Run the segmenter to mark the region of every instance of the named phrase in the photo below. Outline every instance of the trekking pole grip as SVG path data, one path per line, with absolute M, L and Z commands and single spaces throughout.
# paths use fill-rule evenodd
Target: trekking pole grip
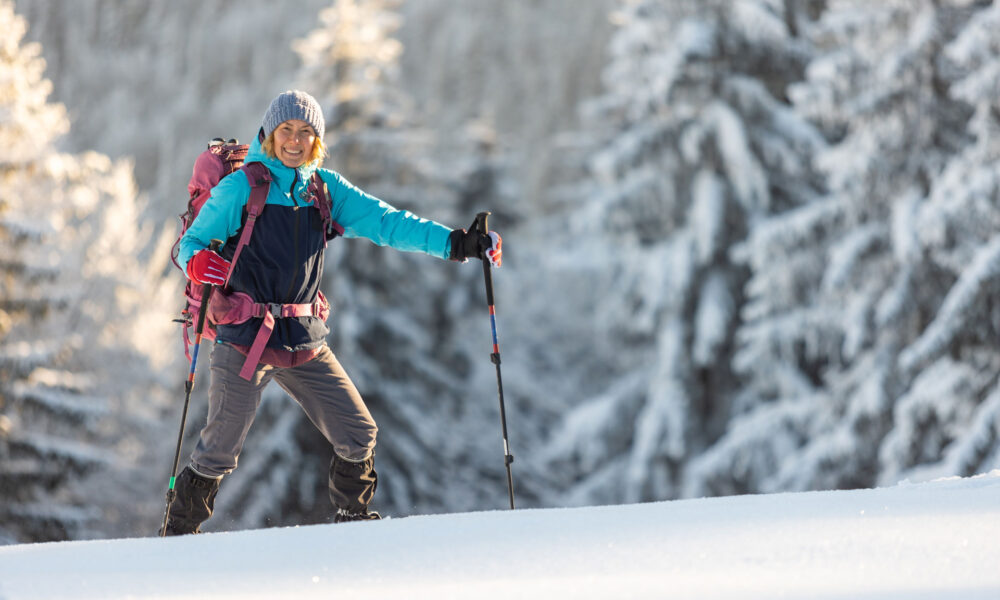
M 494 304 L 494 296 L 490 264 L 489 260 L 481 249 L 479 257 L 482 261 L 486 286 L 487 303 L 492 307 Z M 476 231 L 484 235 L 488 234 L 488 218 L 492 212 L 485 211 L 477 214 L 474 224 Z
M 489 232 L 488 225 L 488 218 L 492 213 L 488 211 L 484 211 L 477 214 L 475 221 L 475 226 L 478 231 L 485 234 Z

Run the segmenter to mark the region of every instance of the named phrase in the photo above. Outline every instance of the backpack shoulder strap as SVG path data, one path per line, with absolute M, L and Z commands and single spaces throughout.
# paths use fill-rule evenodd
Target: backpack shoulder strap
M 310 194 L 315 200 L 323 221 L 326 240 L 326 242 L 344 233 L 344 227 L 331 218 L 332 201 L 327 184 L 322 179 L 318 171 L 315 171 L 312 176 L 309 188 Z
M 247 218 L 230 264 L 224 287 L 228 287 L 229 281 L 233 273 L 237 261 L 243 249 L 249 242 L 257 217 L 262 213 L 268 194 L 272 175 L 265 165 L 259 162 L 252 162 L 246 164 L 241 168 L 251 188 L 249 197 L 246 204 Z
M 269 169 L 263 164 L 259 162 L 252 162 L 244 165 L 241 169 L 244 173 L 251 187 L 251 192 L 247 204 L 247 212 L 256 216 L 263 210 L 263 206 L 266 200 L 268 190 L 273 177 Z

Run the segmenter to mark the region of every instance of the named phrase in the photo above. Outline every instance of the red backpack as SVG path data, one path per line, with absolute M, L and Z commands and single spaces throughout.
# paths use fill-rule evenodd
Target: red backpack
M 251 372 L 256 363 L 255 356 L 259 358 L 273 327 L 274 317 L 311 315 L 326 318 L 330 307 L 322 293 L 314 305 L 273 305 L 257 303 L 243 293 L 229 294 L 226 289 L 236 263 L 243 249 L 249 241 L 257 218 L 263 211 L 272 177 L 266 166 L 258 162 L 244 163 L 250 148 L 234 139 L 214 138 L 196 160 L 188 186 L 189 198 L 186 211 L 179 215 L 182 230 L 171 250 L 171 260 L 180 269 L 177 259 L 181 237 L 189 229 L 214 188 L 224 178 L 239 170 L 243 171 L 252 189 L 245 207 L 247 218 L 236 246 L 222 294 L 213 293 L 203 338 L 213 341 L 216 337 L 215 324 L 237 323 L 246 321 L 251 317 L 263 317 L 265 320 L 243 372 Z M 182 323 L 185 354 L 190 361 L 191 332 L 200 314 L 202 286 L 188 279 L 184 291 L 186 303 L 177 322 Z M 343 233 L 344 229 L 331 218 L 331 200 L 327 186 L 315 172 L 309 186 L 310 197 L 316 198 L 323 222 L 327 241 Z

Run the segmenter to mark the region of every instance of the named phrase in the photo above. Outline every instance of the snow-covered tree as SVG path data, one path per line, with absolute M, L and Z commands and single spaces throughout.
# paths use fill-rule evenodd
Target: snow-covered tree
M 135 448 L 133 433 L 156 414 L 150 367 L 158 340 L 170 322 L 157 300 L 146 296 L 158 282 L 163 261 L 149 269 L 139 261 L 152 233 L 139 227 L 137 192 L 129 163 L 115 163 L 100 154 L 65 155 L 55 151 L 55 140 L 69 128 L 64 106 L 46 102 L 52 85 L 43 78 L 44 65 L 37 44 L 21 44 L 26 26 L 7 1 L 0 3 L 0 25 L 6 33 L 0 41 L 0 254 L 0 437 L 0 537 L 8 541 L 35 541 L 86 536 L 94 520 L 118 509 L 113 499 L 98 495 L 122 482 Z M 146 410 L 125 411 L 135 399 L 146 403 Z
M 315 15 L 329 0 L 297 0 L 293 19 L 287 9 L 271 0 L 243 0 L 239 2 L 192 0 L 134 3 L 97 0 L 15 0 L 16 9 L 31 25 L 26 37 L 43 45 L 47 76 L 56 84 L 52 99 L 66 104 L 73 117 L 73 127 L 60 142 L 61 150 L 73 152 L 96 151 L 111 157 L 135 160 L 137 184 L 150 199 L 146 207 L 147 216 L 169 223 L 180 211 L 178 204 L 186 198 L 185 185 L 195 156 L 211 137 L 252 137 L 271 98 L 291 85 L 298 61 L 288 43 L 315 27 Z
M 788 90 L 797 112 L 817 124 L 831 144 L 815 159 L 829 189 L 823 197 L 774 215 L 754 227 L 746 243 L 736 253 L 752 270 L 734 366 L 746 381 L 735 402 L 740 406 L 724 437 L 694 463 L 688 477 L 690 494 L 853 487 L 893 481 L 911 464 L 935 460 L 954 438 L 956 422 L 968 422 L 976 404 L 991 390 L 996 357 L 988 348 L 996 325 L 989 323 L 997 245 L 989 235 L 966 237 L 988 225 L 981 221 L 970 231 L 963 225 L 948 232 L 956 238 L 940 239 L 941 228 L 955 225 L 939 218 L 944 203 L 952 211 L 954 196 L 934 202 L 944 169 L 969 144 L 970 103 L 949 92 L 958 70 L 944 50 L 973 12 L 966 2 L 831 2 L 807 34 L 818 50 L 803 81 Z
M 583 170 L 569 173 L 563 209 L 541 227 L 556 232 L 561 261 L 540 277 L 558 277 L 565 292 L 566 319 L 551 323 L 552 328 L 580 332 L 583 321 L 594 330 L 594 338 L 567 337 L 562 357 L 552 356 L 574 408 L 554 434 L 546 453 L 567 500 L 574 503 L 653 500 L 679 496 L 685 463 L 722 434 L 732 409 L 730 402 L 740 385 L 730 365 L 748 271 L 730 252 L 758 222 L 775 213 L 808 203 L 817 195 L 818 180 L 811 171 L 810 159 L 824 144 L 819 132 L 795 114 L 783 95 L 787 85 L 802 78 L 809 51 L 796 36 L 797 24 L 809 15 L 779 2 L 751 1 L 709 3 L 625 1 L 614 15 L 620 29 L 611 40 L 611 58 L 604 74 L 606 94 L 586 105 L 582 130 L 566 143 L 584 157 Z M 552 308 L 537 304 L 536 315 Z
M 996 168 L 1000 155 L 1000 79 L 1000 44 L 994 34 L 1000 22 L 1000 7 L 995 3 L 988 3 L 970 16 L 966 7 L 961 12 L 963 27 L 943 48 L 943 63 L 950 68 L 949 98 L 966 103 L 974 111 L 964 130 L 971 142 L 953 155 L 935 177 L 925 199 L 912 207 L 913 239 L 928 270 L 951 284 L 925 319 L 926 327 L 900 352 L 900 369 L 913 378 L 907 393 L 896 402 L 893 414 L 893 428 L 880 448 L 880 483 L 890 483 L 906 477 L 918 479 L 979 473 L 1000 466 L 1000 395 L 997 390 L 1000 356 L 995 347 L 1000 328 L 1000 305 L 995 300 L 1000 289 L 1000 208 L 1000 177 Z

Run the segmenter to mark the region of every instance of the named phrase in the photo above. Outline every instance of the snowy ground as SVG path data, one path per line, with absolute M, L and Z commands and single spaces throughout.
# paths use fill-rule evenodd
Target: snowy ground
M 1000 598 L 1000 470 L 987 475 L 871 490 L 748 496 L 608 507 L 504 511 L 390 519 L 382 522 L 275 529 L 172 538 L 73 542 L 0 547 L 0 600 L 149 598 L 274 599 L 406 598 L 549 598 L 695 598 L 946 599 Z

